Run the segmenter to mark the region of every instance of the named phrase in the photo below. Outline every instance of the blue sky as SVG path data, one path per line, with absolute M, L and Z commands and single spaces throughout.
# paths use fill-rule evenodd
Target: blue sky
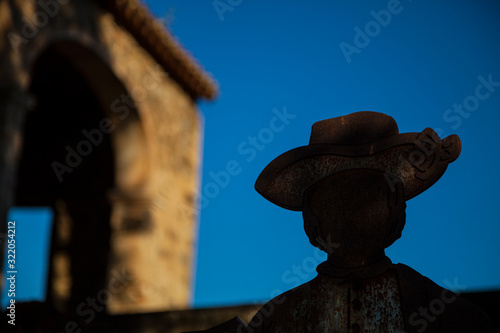
M 46 297 L 45 288 L 47 276 L 47 264 L 49 249 L 47 245 L 50 240 L 50 234 L 52 223 L 52 211 L 48 208 L 39 207 L 30 209 L 20 208 L 13 208 L 9 211 L 8 220 L 15 223 L 10 224 L 15 231 L 9 240 L 13 239 L 15 259 L 14 267 L 10 270 L 4 263 L 4 272 L 11 271 L 17 272 L 16 275 L 15 286 L 16 300 L 29 300 L 31 299 L 42 300 Z M 8 293 L 3 291 L 1 299 L 2 306 L 6 306 L 9 301 Z
M 301 214 L 284 210 L 266 201 L 254 191 L 254 183 L 261 170 L 275 157 L 288 150 L 308 143 L 311 125 L 316 121 L 363 110 L 372 110 L 389 114 L 398 122 L 400 132 L 419 132 L 430 126 L 442 136 L 458 133 L 463 145 L 461 156 L 432 188 L 408 202 L 406 226 L 400 239 L 386 251 L 392 261 L 405 263 L 439 284 L 460 291 L 500 289 L 500 219 L 497 212 L 498 190 L 500 186 L 498 129 L 500 122 L 500 2 L 407 0 L 395 1 L 214 1 L 150 1 L 146 4 L 159 19 L 163 19 L 176 37 L 218 82 L 221 91 L 216 101 L 199 103 L 204 122 L 203 179 L 199 192 L 205 200 L 200 215 L 193 302 L 195 307 L 260 302 L 315 277 L 314 266 L 326 258 L 310 245 L 303 230 Z M 233 172 L 227 183 L 218 183 L 212 178 L 229 167 Z M 272 127 L 273 117 L 287 113 L 287 117 Z

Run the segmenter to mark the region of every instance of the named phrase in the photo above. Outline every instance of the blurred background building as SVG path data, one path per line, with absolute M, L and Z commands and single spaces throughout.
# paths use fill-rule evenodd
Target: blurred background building
M 70 322 L 85 330 L 122 331 L 139 331 L 144 323 L 135 314 L 149 313 L 148 323 L 163 332 L 196 329 L 231 318 L 233 310 L 224 309 L 206 316 L 202 311 L 182 312 L 189 307 L 193 267 L 193 256 L 197 217 L 197 190 L 199 186 L 201 129 L 200 116 L 195 103 L 200 98 L 210 100 L 216 97 L 217 87 L 209 76 L 172 37 L 162 24 L 156 21 L 139 1 L 99 1 L 71 0 L 17 1 L 1 0 L 0 5 L 0 152 L 0 206 L 2 235 L 6 232 L 7 209 L 12 206 L 44 206 L 52 208 L 54 215 L 51 240 L 46 303 L 17 304 L 17 329 L 28 328 L 43 331 L 62 329 Z M 107 314 L 125 317 L 111 318 Z

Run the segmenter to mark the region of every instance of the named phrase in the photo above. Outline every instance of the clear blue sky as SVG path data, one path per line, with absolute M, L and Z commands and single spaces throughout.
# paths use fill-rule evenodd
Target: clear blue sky
M 227 1 L 217 1 L 219 13 L 211 1 L 158 1 L 148 0 L 147 4 L 158 18 L 163 19 L 180 41 L 218 81 L 221 93 L 215 102 L 199 103 L 205 124 L 202 195 L 206 198 L 200 217 L 193 304 L 197 307 L 268 301 L 276 292 L 288 290 L 314 277 L 314 265 L 325 259 L 309 243 L 303 230 L 301 214 L 284 210 L 267 202 L 252 189 L 259 173 L 273 158 L 290 149 L 307 144 L 313 122 L 362 110 L 372 110 L 387 113 L 395 118 L 401 132 L 416 132 L 432 126 L 442 136 L 457 134 L 462 138 L 462 154 L 436 185 L 408 203 L 407 221 L 402 238 L 386 251 L 393 261 L 407 264 L 445 287 L 448 281 L 466 291 L 500 288 L 500 219 L 497 208 L 500 186 L 498 134 L 500 119 L 500 3 L 496 1 L 432 1 L 428 0 L 374 1 Z M 217 185 L 211 176 L 227 168 L 228 164 L 237 170 L 227 184 Z M 291 117 L 276 131 L 269 131 L 271 119 L 285 110 Z M 253 149 L 251 136 L 258 140 Z
M 35 208 L 14 208 L 9 211 L 8 221 L 14 222 L 14 235 L 15 267 L 9 270 L 4 261 L 4 272 L 11 271 L 17 271 L 15 285 L 16 301 L 21 300 L 43 300 L 46 294 L 45 290 L 47 275 L 47 263 L 49 251 L 48 244 L 50 240 L 50 234 L 52 223 L 52 211 L 48 208 L 39 207 Z M 7 292 L 3 292 L 1 299 L 2 307 L 7 305 L 9 301 Z

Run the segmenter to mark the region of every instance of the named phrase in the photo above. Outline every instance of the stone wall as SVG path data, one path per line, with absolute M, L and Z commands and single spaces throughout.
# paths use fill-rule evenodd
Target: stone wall
M 137 42 L 130 33 L 118 24 L 112 15 L 93 1 L 75 0 L 56 0 L 44 2 L 48 7 L 35 1 L 15 0 L 0 0 L 0 75 L 3 84 L 0 88 L 1 144 L 7 148 L 8 154 L 3 153 L 0 163 L 1 195 L 0 210 L 4 221 L 6 208 L 11 205 L 15 183 L 5 187 L 7 180 L 16 180 L 15 171 L 22 145 L 18 142 L 22 136 L 24 114 L 29 104 L 31 72 L 36 60 L 51 45 L 69 59 L 85 78 L 99 100 L 104 117 L 112 120 L 114 130 L 110 133 L 114 152 L 115 164 L 115 186 L 109 193 L 109 203 L 112 207 L 108 283 L 103 286 L 102 298 L 108 298 L 108 312 L 113 313 L 132 313 L 188 308 L 191 295 L 192 267 L 197 215 L 195 205 L 200 163 L 200 115 L 193 100 Z M 123 284 L 114 284 L 119 275 Z M 49 283 L 60 280 L 54 275 Z M 53 287 L 54 292 L 61 288 Z

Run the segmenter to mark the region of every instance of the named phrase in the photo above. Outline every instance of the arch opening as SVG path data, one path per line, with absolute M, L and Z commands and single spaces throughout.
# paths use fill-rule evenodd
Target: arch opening
M 23 133 L 24 142 L 19 165 L 15 202 L 16 206 L 45 206 L 53 209 L 54 217 L 51 237 L 46 296 L 46 301 L 62 313 L 71 314 L 79 304 L 89 297 L 94 297 L 107 286 L 111 245 L 111 219 L 113 204 L 109 198 L 109 193 L 116 190 L 117 168 L 121 155 L 131 155 L 117 150 L 116 137 L 123 135 L 124 130 L 133 127 L 140 128 L 140 121 L 135 107 L 131 107 L 126 119 L 120 119 L 118 114 L 111 114 L 108 101 L 127 93 L 124 87 L 106 66 L 93 53 L 74 43 L 62 42 L 50 46 L 40 54 L 33 67 L 30 90 L 37 100 L 35 109 L 27 115 Z M 138 141 L 143 141 L 141 130 L 136 133 Z

